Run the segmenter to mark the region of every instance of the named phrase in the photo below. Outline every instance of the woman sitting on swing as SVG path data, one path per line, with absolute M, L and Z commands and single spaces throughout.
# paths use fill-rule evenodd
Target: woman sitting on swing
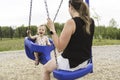
M 46 63 L 43 67 L 42 80 L 50 80 L 50 73 L 54 70 L 58 68 L 59 69 L 71 71 L 77 70 L 81 68 L 86 67 L 88 62 L 91 57 L 90 52 L 91 54 L 92 43 L 94 31 L 94 22 L 90 17 L 89 13 L 89 9 L 86 3 L 83 2 L 83 0 L 70 0 L 69 3 L 69 12 L 72 18 L 68 20 L 65 24 L 60 36 L 59 38 L 56 32 L 54 24 L 49 18 L 47 24 L 47 25 L 49 29 L 51 32 L 51 34 L 54 44 L 58 51 L 63 51 L 61 55 L 58 57 L 57 58 L 57 65 L 55 59 L 52 59 Z

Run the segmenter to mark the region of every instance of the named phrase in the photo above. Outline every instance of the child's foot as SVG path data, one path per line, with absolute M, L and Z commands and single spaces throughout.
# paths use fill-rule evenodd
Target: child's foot
M 35 64 L 36 66 L 39 65 L 39 59 L 35 59 Z

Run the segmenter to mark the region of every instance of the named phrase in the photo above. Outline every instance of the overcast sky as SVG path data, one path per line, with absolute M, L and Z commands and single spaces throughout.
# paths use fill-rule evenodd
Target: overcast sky
M 30 4 L 30 0 L 0 0 L 0 26 L 15 26 L 28 25 L 29 10 Z M 101 25 L 105 25 L 108 26 L 109 24 L 109 22 L 113 17 L 119 26 L 120 29 L 120 0 L 90 0 L 90 10 L 91 16 L 95 16 L 95 11 L 100 17 L 100 23 Z M 31 24 L 35 25 L 39 25 L 45 23 L 46 23 L 46 19 L 47 19 L 45 7 L 44 0 L 33 0 L 32 18 L 32 20 Z M 70 17 L 69 13 L 68 12 L 68 0 L 63 0 L 63 3 L 60 9 L 60 11 L 57 17 L 55 22 L 59 22 L 62 23 L 67 21 Z M 58 8 L 59 4 L 61 0 L 47 0 L 48 7 L 51 20 L 52 19 L 53 19 L 55 15 Z M 96 24 L 97 26 L 97 21 Z

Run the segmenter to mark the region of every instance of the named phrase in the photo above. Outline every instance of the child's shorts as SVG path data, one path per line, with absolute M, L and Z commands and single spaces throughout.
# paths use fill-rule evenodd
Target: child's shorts
M 88 60 L 87 60 L 84 62 L 80 64 L 76 67 L 74 68 L 70 68 L 69 61 L 67 58 L 64 58 L 60 55 L 57 59 L 58 65 L 58 69 L 64 70 L 73 71 L 77 70 L 81 68 L 85 68 L 87 66 L 88 62 Z

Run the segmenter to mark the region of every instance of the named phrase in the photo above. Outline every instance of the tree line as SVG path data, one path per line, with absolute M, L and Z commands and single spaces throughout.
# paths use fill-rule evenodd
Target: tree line
M 97 38 L 100 39 L 98 38 L 103 39 L 113 39 L 120 40 L 120 28 L 108 26 L 109 27 L 102 26 L 99 26 L 95 27 L 94 39 L 95 38 Z
M 21 25 L 23 26 L 19 26 L 14 29 L 13 27 L 9 26 L 0 26 L 0 38 L 2 41 L 2 38 L 12 38 L 10 39 L 15 38 L 23 38 L 27 36 L 27 33 L 26 33 L 29 28 L 27 27 L 29 26 L 27 26 Z M 55 23 L 57 33 L 60 34 L 61 30 L 62 31 L 64 24 Z M 31 34 L 34 35 L 37 33 L 37 26 L 33 25 L 30 26 Z M 49 35 L 49 31 L 48 28 L 46 33 Z
M 115 39 L 120 40 L 120 28 L 108 26 L 109 27 L 103 26 L 96 26 L 95 29 L 94 38 L 97 39 Z M 23 26 L 19 26 L 15 28 L 15 29 L 10 26 L 0 26 L 0 37 L 2 41 L 2 38 L 12 38 L 10 39 L 15 38 L 22 38 L 27 36 L 26 30 L 27 31 L 28 30 L 28 26 L 27 26 L 21 25 Z M 65 23 L 59 24 L 61 23 L 55 23 L 55 27 L 58 35 L 59 33 L 60 35 L 61 30 L 62 31 L 64 24 Z M 32 25 L 31 27 L 30 25 L 30 29 L 33 36 L 34 35 L 38 32 L 36 32 L 37 30 L 37 26 Z M 49 36 L 49 32 L 47 29 L 47 33 Z

